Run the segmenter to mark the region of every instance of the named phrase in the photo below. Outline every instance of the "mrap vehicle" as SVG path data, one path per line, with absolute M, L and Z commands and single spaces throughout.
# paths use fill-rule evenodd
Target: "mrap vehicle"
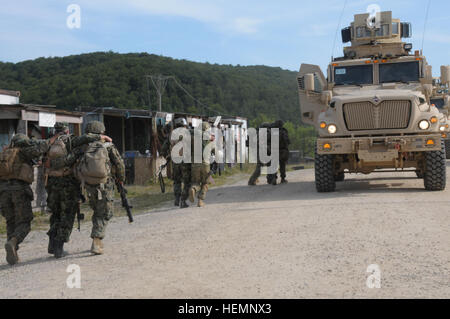
M 343 43 L 351 42 L 350 46 L 344 48 L 344 57 L 334 58 L 327 69 L 327 79 L 317 65 L 302 64 L 297 77 L 300 103 L 301 119 L 304 123 L 314 125 L 318 132 L 315 159 L 315 183 L 318 192 L 335 192 L 336 182 L 343 181 L 346 173 L 358 173 L 369 174 L 376 171 L 415 171 L 419 178 L 423 178 L 425 190 L 434 191 L 445 190 L 446 181 L 446 171 L 445 148 L 441 134 L 441 126 L 446 124 L 445 119 L 436 107 L 430 101 L 433 94 L 433 80 L 431 69 L 422 53 L 418 51 L 412 53 L 412 44 L 403 42 L 402 38 L 411 38 L 411 24 L 392 18 L 392 12 L 378 12 L 377 19 L 373 19 L 367 14 L 356 14 L 351 26 L 341 30 Z
M 450 78 L 450 66 L 441 66 L 441 78 L 433 78 L 433 92 L 432 96 L 430 100 L 431 104 L 437 107 L 446 121 L 446 124 L 440 127 L 445 146 L 446 152 L 446 158 L 450 160 L 450 113 L 449 115 L 450 107 L 450 96 L 449 92 Z

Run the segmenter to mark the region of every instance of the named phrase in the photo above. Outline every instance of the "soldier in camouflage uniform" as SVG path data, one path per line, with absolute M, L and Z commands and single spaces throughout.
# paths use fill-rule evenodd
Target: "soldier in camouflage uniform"
M 7 242 L 5 246 L 7 262 L 11 265 L 16 264 L 19 260 L 17 252 L 19 245 L 23 241 L 30 231 L 33 215 L 31 203 L 34 196 L 30 186 L 34 179 L 33 167 L 48 150 L 49 145 L 48 141 L 42 140 L 30 140 L 25 134 L 16 134 L 13 138 L 8 148 L 2 152 L 7 152 L 7 149 L 17 149 L 18 153 L 15 157 L 12 172 L 9 176 L 4 175 L 0 177 L 0 203 L 2 214 L 6 220 L 7 226 Z
M 108 153 L 108 157 L 107 161 L 110 173 L 105 183 L 99 184 L 90 184 L 81 180 L 81 185 L 87 193 L 89 204 L 94 212 L 92 218 L 93 228 L 92 226 L 91 237 L 93 240 L 91 248 L 91 252 L 96 255 L 103 254 L 103 240 L 108 222 L 113 217 L 113 206 L 115 183 L 122 183 L 125 179 L 125 165 L 118 151 L 107 136 L 103 135 L 105 130 L 103 123 L 94 121 L 87 124 L 86 129 L 86 135 L 100 135 Z M 89 146 L 85 144 L 75 149 L 63 159 L 52 160 L 51 165 L 58 168 L 62 166 L 71 167 L 77 164 Z
M 91 235 L 93 241 L 91 249 L 91 252 L 96 255 L 103 254 L 103 243 L 102 241 L 105 236 L 105 232 L 108 221 L 113 217 L 113 206 L 115 183 L 123 183 L 125 179 L 125 166 L 123 160 L 115 146 L 111 143 L 106 143 L 106 147 L 108 152 L 109 158 L 107 162 L 110 167 L 111 173 L 106 183 L 102 184 L 92 185 L 88 183 L 84 185 L 88 198 L 90 207 L 93 209 L 94 213 L 92 217 L 92 221 L 93 225 Z M 103 123 L 96 121 L 94 121 L 87 124 L 86 129 L 86 133 L 97 134 L 104 134 L 105 130 Z
M 259 152 L 259 133 L 258 131 L 257 156 L 257 163 L 254 171 L 250 178 L 249 177 L 248 185 L 252 186 L 256 186 L 257 181 L 261 174 L 261 168 L 264 166 L 269 166 L 270 162 L 266 164 L 263 164 L 260 159 Z M 259 129 L 267 129 L 267 149 L 268 155 L 270 155 L 271 149 L 271 137 L 270 133 L 271 134 L 270 130 L 271 124 L 265 122 L 260 125 Z M 273 183 L 273 175 L 269 174 L 266 177 L 268 185 Z
M 69 154 L 76 151 L 80 146 L 96 141 L 104 140 L 111 141 L 109 137 L 98 134 L 86 134 L 80 137 L 76 137 L 69 134 L 68 123 L 57 123 L 55 126 L 55 140 L 51 145 L 47 156 L 49 161 L 46 166 L 46 174 L 47 178 L 46 190 L 48 195 L 47 204 L 51 212 L 50 223 L 50 228 L 48 232 L 49 239 L 48 254 L 54 254 L 55 258 L 60 258 L 64 256 L 63 245 L 69 241 L 76 215 L 79 208 L 79 200 L 81 196 L 80 182 L 75 178 L 72 165 L 68 166 L 62 166 L 58 164 L 58 159 L 62 159 Z M 54 165 L 51 165 L 52 161 Z
M 289 151 L 288 147 L 290 142 L 287 129 L 284 128 L 284 123 L 282 120 L 278 120 L 271 124 L 271 128 L 279 128 L 279 166 L 281 179 L 281 183 L 287 183 L 286 174 L 286 167 L 289 157 Z M 277 171 L 274 173 L 269 175 L 270 184 L 276 185 L 278 176 L 277 177 Z
M 208 189 L 208 179 L 210 175 L 210 158 L 205 158 L 202 153 L 202 163 L 196 163 L 192 160 L 191 173 L 191 180 L 192 184 L 189 190 L 189 199 L 193 204 L 196 196 L 198 199 L 198 207 L 203 207 L 206 196 Z M 210 139 L 206 140 L 202 139 L 202 150 L 203 152 L 207 146 L 210 142 L 214 141 L 214 136 L 210 132 L 210 125 L 206 122 L 202 122 L 202 132 L 209 132 Z M 195 144 L 192 142 L 192 146 Z M 191 135 L 194 136 L 194 134 Z
M 176 163 L 172 161 L 173 172 L 172 173 L 173 181 L 174 185 L 173 185 L 175 200 L 173 205 L 178 206 L 181 208 L 186 208 L 190 206 L 186 202 L 191 184 L 191 163 Z M 163 145 L 162 150 L 162 155 L 167 159 L 165 160 L 170 160 L 170 153 L 172 144 L 171 140 L 170 131 Z M 187 128 L 187 121 L 183 118 L 178 118 L 174 120 L 175 124 L 175 128 Z

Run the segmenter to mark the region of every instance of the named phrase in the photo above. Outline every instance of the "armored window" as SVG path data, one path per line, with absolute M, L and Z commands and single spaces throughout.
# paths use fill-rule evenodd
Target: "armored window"
M 382 37 L 387 36 L 389 35 L 389 26 L 388 24 L 384 24 L 379 27 L 381 28 L 376 31 L 376 35 L 377 37 L 384 36 Z
M 336 67 L 334 70 L 334 79 L 335 85 L 356 85 L 373 84 L 373 65 L 357 65 L 355 66 Z
M 443 98 L 438 98 L 440 99 L 432 99 L 430 100 L 431 104 L 433 104 L 439 109 L 443 109 L 443 108 L 445 104 L 445 102 Z
M 399 33 L 399 24 L 397 23 L 392 23 L 392 34 L 394 35 L 398 35 Z
M 419 62 L 404 62 L 402 63 L 392 63 L 380 64 L 379 67 L 380 79 L 380 83 L 405 82 L 403 83 L 415 82 L 419 81 Z
M 369 30 L 365 27 L 357 27 L 356 30 L 356 37 L 359 38 L 366 38 L 371 36 L 370 30 Z

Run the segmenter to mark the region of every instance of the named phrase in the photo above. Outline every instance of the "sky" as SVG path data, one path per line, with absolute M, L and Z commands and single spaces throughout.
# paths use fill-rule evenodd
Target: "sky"
M 445 0 L 430 0 L 429 17 L 425 28 L 425 19 L 428 1 L 406 0 L 377 1 L 351 0 L 320 0 L 314 1 L 270 0 L 126 0 L 68 0 L 20 0 L 10 1 L 2 0 L 0 15 L 0 62 L 16 62 L 43 57 L 64 56 L 99 51 L 112 51 L 122 53 L 143 52 L 200 62 L 238 65 L 267 65 L 297 71 L 301 63 L 319 64 L 324 69 L 332 56 L 342 56 L 340 29 L 349 25 L 354 14 L 367 12 L 369 5 L 376 4 L 384 11 L 393 11 L 393 17 L 413 24 L 413 38 L 406 41 L 413 43 L 415 49 L 421 49 L 424 34 L 424 54 L 433 66 L 433 73 L 438 76 L 440 65 L 449 65 L 450 41 L 450 2 Z M 68 9 L 71 4 L 79 5 L 80 28 L 68 28 L 67 20 L 74 12 Z

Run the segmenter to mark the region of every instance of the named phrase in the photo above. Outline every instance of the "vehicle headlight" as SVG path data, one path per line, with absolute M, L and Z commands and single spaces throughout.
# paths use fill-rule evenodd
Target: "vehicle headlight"
M 336 125 L 332 124 L 331 123 L 328 127 L 328 133 L 331 134 L 335 134 L 337 130 L 337 129 Z
M 443 126 L 440 126 L 440 131 L 443 132 L 444 132 L 446 128 L 443 124 Z
M 425 120 L 421 120 L 419 123 L 419 128 L 422 130 L 427 130 L 430 126 L 430 125 L 429 121 Z

